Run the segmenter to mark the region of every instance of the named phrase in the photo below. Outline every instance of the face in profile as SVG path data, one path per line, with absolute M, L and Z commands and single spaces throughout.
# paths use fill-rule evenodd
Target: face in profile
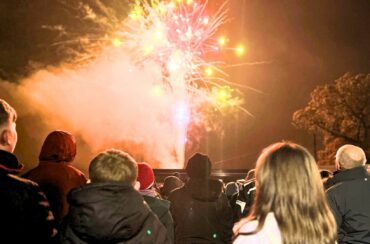
M 16 146 L 17 142 L 17 138 L 16 123 L 14 122 L 9 122 L 8 124 L 4 126 L 2 134 L 2 143 L 4 147 L 4 149 L 10 152 L 13 152 Z

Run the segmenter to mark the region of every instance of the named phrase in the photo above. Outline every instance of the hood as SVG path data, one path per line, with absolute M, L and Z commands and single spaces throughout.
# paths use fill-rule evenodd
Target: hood
M 218 199 L 222 193 L 223 185 L 219 180 L 213 179 L 190 179 L 188 183 L 187 183 L 185 187 L 187 188 L 193 198 L 200 201 L 214 201 Z
M 52 131 L 47 137 L 44 142 L 39 156 L 39 161 L 65 162 L 69 162 L 73 161 L 76 155 L 76 142 L 74 137 L 70 133 L 62 131 Z
M 148 196 L 144 195 L 143 197 L 152 210 L 152 211 L 156 213 L 156 214 L 160 219 L 169 212 L 170 206 L 170 202 L 166 200 L 160 199 L 156 197 Z
M 140 231 L 141 227 L 149 215 L 150 211 L 144 203 L 143 199 L 139 193 L 133 189 L 130 185 L 122 183 L 92 183 L 70 191 L 68 198 L 70 205 L 70 225 L 74 232 L 83 240 L 89 243 L 99 243 L 104 240 L 105 243 L 113 243 L 130 239 Z

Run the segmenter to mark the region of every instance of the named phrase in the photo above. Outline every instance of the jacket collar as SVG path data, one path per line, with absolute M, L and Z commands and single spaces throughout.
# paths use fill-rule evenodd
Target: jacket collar
M 366 170 L 363 166 L 359 166 L 361 167 L 357 167 L 350 169 L 340 171 L 336 174 L 334 175 L 333 179 L 335 183 L 343 182 L 344 181 L 349 181 L 357 179 L 369 177 L 369 176 Z
M 15 155 L 9 152 L 2 150 L 0 150 L 0 171 L 7 173 L 11 173 L 16 174 L 20 173 L 23 169 L 24 165 L 20 163 Z

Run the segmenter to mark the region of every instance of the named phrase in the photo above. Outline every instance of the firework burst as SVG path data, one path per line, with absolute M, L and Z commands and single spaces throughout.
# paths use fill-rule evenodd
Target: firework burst
M 217 30 L 227 21 L 227 0 L 214 14 L 206 15 L 208 0 L 201 4 L 197 1 L 183 0 L 175 1 L 138 1 L 134 6 L 124 27 L 125 31 L 115 33 L 112 43 L 116 46 L 128 49 L 134 62 L 140 65 L 149 62 L 158 64 L 162 70 L 162 83 L 173 92 L 179 93 L 181 100 L 197 97 L 203 97 L 204 101 L 217 107 L 224 108 L 228 106 L 240 106 L 241 99 L 232 97 L 230 91 L 228 96 L 220 98 L 219 93 L 223 93 L 225 88 L 222 84 L 226 75 L 219 67 L 223 61 L 207 61 L 208 54 L 219 53 L 226 43 L 226 38 L 222 36 L 216 39 Z
M 54 44 L 63 48 L 72 44 L 80 48 L 72 65 L 78 74 L 77 78 L 73 77 L 71 82 L 79 83 L 86 80 L 95 81 L 101 86 L 101 90 L 89 89 L 94 93 L 110 92 L 107 97 L 117 98 L 117 103 L 107 101 L 107 106 L 116 108 L 120 115 L 106 116 L 106 120 L 112 125 L 110 129 L 115 137 L 107 139 L 106 133 L 101 135 L 101 141 L 130 140 L 125 132 L 120 136 L 122 123 L 129 124 L 128 119 L 131 115 L 134 122 L 128 126 L 131 130 L 135 127 L 140 134 L 135 133 L 135 141 L 142 143 L 149 149 L 153 149 L 158 160 L 164 162 L 169 167 L 183 167 L 185 157 L 185 146 L 190 144 L 199 133 L 194 133 L 201 128 L 208 130 L 218 127 L 219 113 L 233 114 L 235 110 L 242 110 L 242 99 L 235 95 L 238 91 L 235 85 L 227 80 L 227 74 L 221 69 L 227 65 L 218 58 L 223 51 L 235 51 L 237 55 L 242 55 L 245 51 L 244 47 L 228 48 L 228 37 L 219 34 L 219 29 L 227 20 L 227 0 L 214 12 L 207 8 L 208 1 L 177 0 L 169 1 L 146 0 L 136 2 L 127 18 L 123 20 L 115 17 L 113 9 L 103 8 L 100 4 L 97 12 L 85 4 L 75 6 L 85 29 L 94 25 L 95 33 L 76 34 L 77 38 Z M 158 141 L 166 141 L 165 149 L 158 152 L 160 147 Z M 149 143 L 147 137 L 150 132 L 152 136 L 150 140 L 155 142 L 155 147 Z M 138 117 L 151 123 L 137 124 Z M 151 111 L 139 113 L 142 106 Z M 90 131 L 83 132 L 89 139 Z M 100 113 L 107 114 L 103 108 Z M 146 93 L 149 86 L 151 93 Z M 66 31 L 65 35 L 73 34 Z M 91 72 L 98 75 L 90 76 Z M 124 109 L 122 104 L 129 106 Z M 84 68 L 80 69 L 80 63 Z M 91 71 L 86 73 L 86 69 Z

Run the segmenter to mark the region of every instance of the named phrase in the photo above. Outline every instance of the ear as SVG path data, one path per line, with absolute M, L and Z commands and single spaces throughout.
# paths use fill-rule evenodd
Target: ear
M 336 170 L 340 170 L 341 168 L 339 163 L 336 159 L 335 162 L 335 164 Z
M 135 181 L 135 182 L 133 186 L 136 191 L 139 191 L 140 189 L 141 184 L 140 183 L 139 181 Z
M 4 146 L 8 146 L 9 144 L 10 134 L 9 130 L 5 129 L 1 131 L 0 138 L 0 145 Z

